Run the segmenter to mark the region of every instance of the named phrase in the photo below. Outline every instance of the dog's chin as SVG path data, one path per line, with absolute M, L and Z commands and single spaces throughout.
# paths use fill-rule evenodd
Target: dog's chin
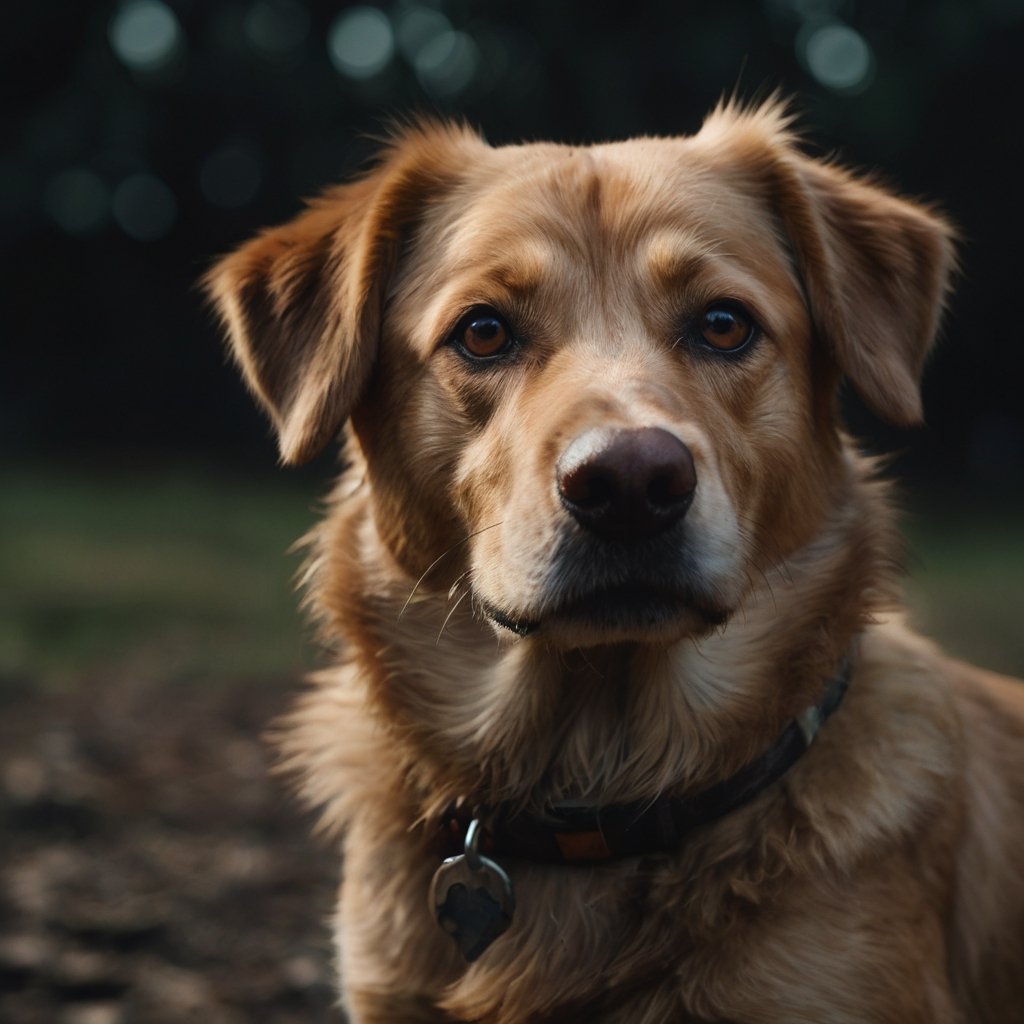
M 553 646 L 575 648 L 626 642 L 665 645 L 689 638 L 699 638 L 724 625 L 730 616 L 728 610 L 708 601 L 695 600 L 693 596 L 636 587 L 623 587 L 586 594 L 536 612 L 510 613 L 483 602 L 487 615 L 500 631 L 524 637 L 536 637 Z

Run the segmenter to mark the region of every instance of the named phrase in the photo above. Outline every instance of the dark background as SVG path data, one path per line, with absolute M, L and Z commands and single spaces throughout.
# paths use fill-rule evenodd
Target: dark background
M 897 453 L 890 473 L 903 481 L 912 621 L 956 653 L 1013 674 L 1024 675 L 1024 512 L 1019 255 L 1024 227 L 1019 197 L 1024 0 L 769 0 L 600 4 L 552 0 L 396 0 L 369 7 L 319 0 L 123 0 L 119 2 L 7 2 L 0 39 L 5 114 L 0 145 L 0 278 L 3 296 L 0 409 L 0 1020 L 14 1024 L 336 1023 L 328 921 L 339 862 L 268 770 L 272 755 L 259 737 L 319 655 L 301 627 L 292 585 L 300 557 L 285 551 L 311 524 L 335 456 L 327 452 L 306 469 L 280 471 L 271 434 L 230 366 L 195 283 L 214 257 L 299 209 L 300 199 L 360 168 L 390 119 L 419 111 L 467 118 L 495 142 L 543 137 L 585 142 L 642 133 L 692 133 L 721 94 L 794 96 L 810 145 L 942 205 L 963 233 L 963 272 L 924 384 L 928 430 L 895 432 L 849 400 L 849 419 L 867 447 Z
M 211 258 L 298 209 L 299 200 L 360 167 L 390 117 L 420 110 L 465 117 L 495 143 L 542 136 L 583 142 L 643 133 L 690 133 L 723 91 L 751 97 L 777 87 L 794 97 L 814 148 L 883 175 L 903 192 L 938 200 L 963 232 L 963 274 L 925 385 L 929 432 L 894 436 L 855 408 L 853 424 L 875 444 L 905 452 L 903 471 L 958 488 L 1014 485 L 1021 477 L 1024 425 L 1017 387 L 1024 359 L 1017 328 L 1022 207 L 1019 201 L 1024 4 L 1019 0 L 776 0 L 662 4 L 444 0 L 383 4 L 366 40 L 366 8 L 319 0 L 137 0 L 123 4 L 38 2 L 8 6 L 0 53 L 5 95 L 16 100 L 7 114 L 0 174 L 5 310 L 4 372 L 0 378 L 0 422 L 8 457 L 78 460 L 191 460 L 263 469 L 274 461 L 266 430 L 222 359 L 220 342 L 193 284 Z M 329 43 L 339 38 L 379 59 L 377 73 L 355 78 L 330 58 Z M 393 32 L 391 57 L 379 39 L 380 11 Z M 136 55 L 117 53 L 119 25 Z M 870 70 L 856 79 L 866 45 Z

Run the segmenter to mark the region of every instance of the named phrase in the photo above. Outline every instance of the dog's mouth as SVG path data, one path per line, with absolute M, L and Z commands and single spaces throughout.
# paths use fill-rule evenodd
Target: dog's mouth
M 593 630 L 618 634 L 625 632 L 638 635 L 663 633 L 668 627 L 680 625 L 696 626 L 708 629 L 723 625 L 730 615 L 727 609 L 687 592 L 642 586 L 634 584 L 600 589 L 572 597 L 536 614 L 508 612 L 484 603 L 485 614 L 496 624 L 522 637 L 547 629 Z
M 532 620 L 522 617 L 514 617 L 484 604 L 484 610 L 487 616 L 498 625 L 520 636 L 527 636 L 540 628 L 540 619 Z

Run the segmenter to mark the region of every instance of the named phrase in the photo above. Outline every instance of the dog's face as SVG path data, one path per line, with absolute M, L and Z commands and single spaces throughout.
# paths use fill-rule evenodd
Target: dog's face
M 751 572 L 807 537 L 811 521 L 821 516 L 820 499 L 779 482 L 806 477 L 827 481 L 836 447 L 812 410 L 811 326 L 795 271 L 766 208 L 722 177 L 693 143 L 650 141 L 587 149 L 481 150 L 463 188 L 431 210 L 393 286 L 371 398 L 357 407 L 355 425 L 372 467 L 400 458 L 397 507 L 421 514 L 429 508 L 445 532 L 426 548 L 431 558 L 469 536 L 467 564 L 476 601 L 498 624 L 560 644 L 585 645 L 622 639 L 670 640 L 723 621 L 735 606 Z
M 475 607 L 500 631 L 541 635 L 550 646 L 582 647 L 619 641 L 664 643 L 702 634 L 728 620 L 758 576 L 812 539 L 845 474 L 834 396 L 842 373 L 883 416 L 906 424 L 919 418 L 917 376 L 931 340 L 951 261 L 948 230 L 934 215 L 799 154 L 777 108 L 750 113 L 720 110 L 695 138 L 635 141 L 585 148 L 539 145 L 492 149 L 467 132 L 431 127 L 407 134 L 371 176 L 326 196 L 295 222 L 261 237 L 218 266 L 208 280 L 250 383 L 278 425 L 284 459 L 298 461 L 313 453 L 350 414 L 371 479 L 376 527 L 397 563 L 432 587 L 469 586 Z

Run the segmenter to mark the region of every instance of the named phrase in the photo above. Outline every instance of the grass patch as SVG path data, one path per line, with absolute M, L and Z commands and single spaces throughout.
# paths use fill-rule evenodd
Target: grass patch
M 1024 677 L 1024 516 L 1019 498 L 1011 504 L 964 506 L 949 510 L 924 496 L 912 503 L 913 513 L 907 520 L 907 592 L 912 612 L 911 621 L 926 634 L 936 639 L 950 653 L 987 668 Z
M 194 473 L 118 475 L 107 479 L 45 470 L 0 473 L 0 679 L 38 681 L 51 686 L 72 686 L 100 672 L 125 671 L 160 679 L 235 677 L 296 678 L 315 661 L 314 646 L 306 641 L 292 581 L 301 559 L 287 550 L 317 518 L 312 510 L 322 490 L 286 477 L 275 483 L 234 480 Z M 923 498 L 911 504 L 919 513 L 908 518 L 908 586 L 914 622 L 955 654 L 1002 671 L 1024 675 L 1024 531 L 1019 511 L 995 508 L 954 511 Z
M 225 674 L 276 677 L 299 674 L 311 663 L 291 581 L 301 559 L 287 550 L 316 518 L 310 508 L 316 496 L 293 485 L 272 486 L 178 473 L 102 479 L 47 472 L 18 472 L 0 476 L 0 579 L 0 673 L 7 677 L 30 677 L 57 686 L 94 673 L 124 670 L 171 678 Z

